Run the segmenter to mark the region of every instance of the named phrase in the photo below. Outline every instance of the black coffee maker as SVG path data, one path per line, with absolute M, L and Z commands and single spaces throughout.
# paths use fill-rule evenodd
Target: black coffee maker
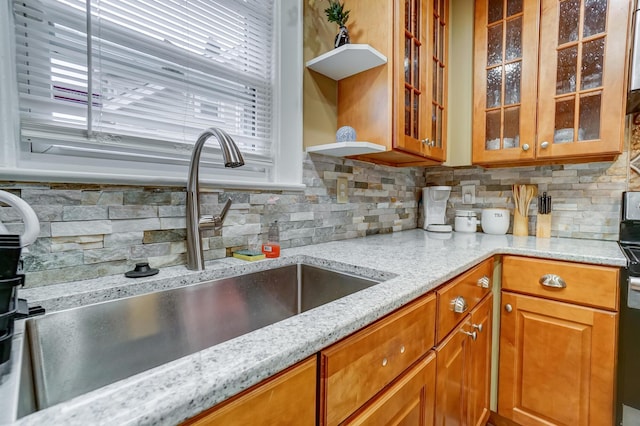
M 18 269 L 21 251 L 19 235 L 14 235 L 0 234 L 0 364 L 9 360 L 11 349 L 11 343 L 13 336 L 13 331 L 14 321 L 17 314 L 19 305 L 17 293 L 17 287 L 23 285 L 24 281 L 24 275 L 18 273 Z

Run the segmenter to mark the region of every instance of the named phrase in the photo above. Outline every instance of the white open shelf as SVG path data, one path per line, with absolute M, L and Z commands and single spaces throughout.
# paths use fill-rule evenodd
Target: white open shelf
M 306 66 L 311 69 L 335 80 L 339 80 L 361 72 L 387 63 L 387 58 L 368 44 L 346 44 L 333 50 L 323 54 L 307 62 Z
M 339 142 L 328 144 L 312 146 L 305 149 L 309 153 L 315 153 L 332 156 L 341 157 L 382 152 L 386 150 L 386 147 L 369 142 L 353 141 L 348 142 Z

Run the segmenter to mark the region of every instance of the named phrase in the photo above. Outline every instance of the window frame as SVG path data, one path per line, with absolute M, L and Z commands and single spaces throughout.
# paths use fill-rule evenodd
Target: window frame
M 20 124 L 13 29 L 11 2 L 6 2 L 4 7 L 0 9 L 0 28 L 8 28 L 0 34 L 0 180 L 11 180 L 45 182 L 102 183 L 165 186 L 186 186 L 189 162 L 182 161 L 170 170 L 161 163 L 84 159 L 78 165 L 78 157 L 63 157 L 44 154 L 32 155 L 20 151 Z M 303 42 L 302 5 L 301 0 L 276 0 L 274 7 L 275 45 L 276 67 L 274 71 L 273 132 L 272 153 L 274 165 L 270 181 L 243 180 L 238 175 L 225 178 L 208 176 L 203 168 L 200 177 L 201 187 L 214 186 L 218 188 L 241 189 L 285 189 L 302 190 L 305 186 L 302 182 L 303 147 L 302 134 L 302 83 L 303 67 L 302 48 Z M 216 141 L 211 141 L 213 147 Z

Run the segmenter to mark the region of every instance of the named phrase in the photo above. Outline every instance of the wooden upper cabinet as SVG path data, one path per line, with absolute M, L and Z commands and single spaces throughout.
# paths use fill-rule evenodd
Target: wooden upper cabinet
M 474 107 L 473 130 L 473 163 L 482 164 L 497 162 L 513 162 L 533 159 L 535 154 L 534 146 L 536 133 L 536 98 L 538 31 L 539 2 L 535 0 L 476 0 L 474 35 Z
M 581 161 L 610 160 L 622 151 L 624 113 L 626 52 L 630 2 L 626 0 L 476 0 L 475 31 L 473 151 L 473 163 L 485 165 L 547 163 L 554 160 Z
M 351 11 L 348 26 L 352 43 L 368 43 L 388 58 L 388 64 L 340 80 L 338 84 L 338 126 L 351 125 L 356 131 L 358 140 L 372 142 L 387 147 L 384 152 L 354 156 L 353 158 L 376 163 L 397 166 L 432 165 L 444 162 L 446 155 L 446 108 L 447 90 L 448 0 L 400 0 L 373 2 L 369 0 L 350 0 L 346 7 Z
M 629 9 L 631 2 L 627 0 L 543 0 L 540 37 L 540 73 L 538 115 L 539 115 L 537 155 L 541 159 L 564 157 L 569 158 L 582 155 L 619 154 L 622 148 L 625 95 L 625 77 L 627 26 Z

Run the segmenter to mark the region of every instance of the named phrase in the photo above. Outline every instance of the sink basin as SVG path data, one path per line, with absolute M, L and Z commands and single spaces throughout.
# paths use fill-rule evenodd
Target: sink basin
M 33 377 L 35 402 L 31 411 L 48 407 L 109 384 L 274 323 L 374 285 L 379 281 L 300 263 L 233 277 L 67 310 L 27 320 L 25 334 L 29 345 Z

